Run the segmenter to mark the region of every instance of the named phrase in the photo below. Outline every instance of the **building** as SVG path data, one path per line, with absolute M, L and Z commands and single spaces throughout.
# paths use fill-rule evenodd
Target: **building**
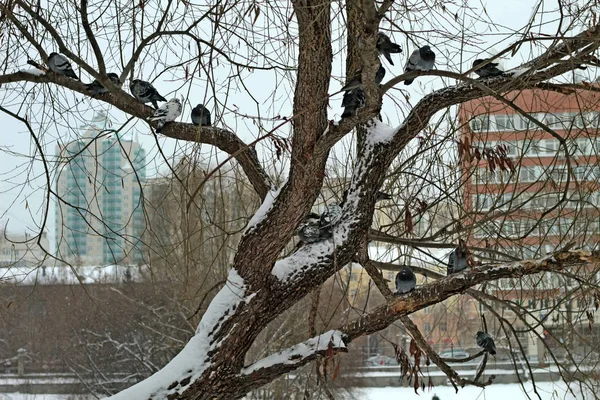
M 538 257 L 572 241 L 577 247 L 598 248 L 600 207 L 600 167 L 598 160 L 600 141 L 598 130 L 600 123 L 600 94 L 593 91 L 570 91 L 566 93 L 538 90 L 507 93 L 504 98 L 525 112 L 525 116 L 496 98 L 488 97 L 463 103 L 459 108 L 462 177 L 464 208 L 462 212 L 473 228 L 468 234 L 468 245 L 489 248 L 520 259 Z M 527 310 L 528 325 L 537 326 L 529 335 L 522 333 L 526 323 L 509 307 L 500 307 L 503 317 L 512 322 L 532 355 L 542 350 L 538 340 L 554 330 L 556 341 L 566 341 L 566 328 L 575 326 L 581 334 L 588 326 L 581 327 L 581 321 L 588 321 L 585 313 L 590 302 L 581 300 L 589 295 L 582 290 L 575 295 L 565 297 L 564 293 L 577 287 L 574 281 L 545 273 L 521 279 L 504 279 L 486 289 L 493 295 Z M 476 255 L 483 260 L 493 260 L 498 254 L 491 252 Z M 540 122 L 542 126 L 531 120 L 529 116 Z
M 141 196 L 141 184 L 145 179 L 145 170 L 146 160 L 145 151 L 136 141 L 127 139 L 109 130 L 110 122 L 108 116 L 101 112 L 96 114 L 90 123 L 82 127 L 83 133 L 81 138 L 57 147 L 58 169 L 56 181 L 56 192 L 59 199 L 56 208 L 56 235 L 57 257 L 72 265 L 97 264 L 141 263 L 143 256 L 141 238 L 144 228 L 144 217 Z
M 41 265 L 47 258 L 46 252 L 50 252 L 48 236 L 46 232 L 42 232 L 40 237 L 28 233 L 20 234 L 3 230 L 0 233 L 0 267 L 33 267 Z

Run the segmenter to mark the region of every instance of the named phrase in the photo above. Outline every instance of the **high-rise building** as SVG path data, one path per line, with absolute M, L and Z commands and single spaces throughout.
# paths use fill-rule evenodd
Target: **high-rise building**
M 69 263 L 78 265 L 95 264 L 142 263 L 143 253 L 141 239 L 145 225 L 142 203 L 141 184 L 145 179 L 146 152 L 135 140 L 129 140 L 110 130 L 110 122 L 106 113 L 98 112 L 90 123 L 82 127 L 82 138 L 57 146 L 58 164 L 56 183 L 56 191 L 58 198 L 56 206 L 56 235 L 57 257 Z
M 488 97 L 463 103 L 458 111 L 461 124 L 460 145 L 463 152 L 461 167 L 463 182 L 463 209 L 460 214 L 473 228 L 464 234 L 470 246 L 491 249 L 476 255 L 481 258 L 494 259 L 499 252 L 521 259 L 538 257 L 571 242 L 578 247 L 597 248 L 599 242 L 600 204 L 600 167 L 598 155 L 600 151 L 600 95 L 592 90 L 574 90 L 565 88 L 562 92 L 536 89 L 504 94 L 506 102 Z M 583 291 L 576 292 L 577 282 L 552 274 L 542 273 L 519 279 L 502 279 L 486 288 L 497 298 L 528 310 L 518 315 L 509 307 L 501 310 L 503 318 L 513 323 L 530 354 L 543 351 L 539 337 L 550 335 L 554 343 L 568 343 L 573 350 L 582 343 L 573 343 L 568 331 L 574 328 L 584 337 L 600 338 L 600 328 L 596 325 L 592 328 L 585 314 L 589 296 Z M 536 332 L 523 326 L 524 317 Z M 583 267 L 575 273 L 582 274 L 587 270 Z M 512 105 L 524 112 L 519 114 Z
M 0 267 L 36 267 L 42 265 L 48 259 L 47 252 L 50 252 L 48 236 L 46 232 L 42 232 L 40 236 L 33 235 L 27 232 L 20 234 L 2 229 L 0 229 Z

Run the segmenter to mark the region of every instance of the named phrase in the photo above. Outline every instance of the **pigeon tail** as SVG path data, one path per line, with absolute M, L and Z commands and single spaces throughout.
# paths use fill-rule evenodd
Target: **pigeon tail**
M 410 78 L 412 79 L 407 79 L 404 81 L 404 85 L 408 85 L 412 84 L 415 78 Z
M 154 99 L 152 99 L 151 102 L 154 108 L 156 109 L 160 108 L 159 107 L 156 100 Z
M 345 107 L 344 112 L 343 112 L 341 117 L 344 118 L 346 118 L 351 117 L 355 115 L 356 109 L 352 107 Z
M 157 133 L 161 133 L 163 126 L 164 128 L 165 122 L 165 121 L 161 119 L 161 120 L 158 121 L 156 131 Z

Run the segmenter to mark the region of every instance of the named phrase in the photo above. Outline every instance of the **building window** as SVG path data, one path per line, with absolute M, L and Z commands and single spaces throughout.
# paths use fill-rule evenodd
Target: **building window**
M 423 326 L 424 331 L 427 335 L 428 334 L 431 332 L 431 327 L 429 322 L 425 322 Z
M 473 118 L 470 122 L 471 130 L 475 132 L 482 131 L 488 131 L 490 128 L 490 119 L 488 115 L 481 115 Z
M 495 130 L 498 131 L 511 131 L 515 129 L 515 127 L 513 121 L 513 115 L 495 115 Z
M 447 331 L 447 323 L 445 322 L 440 322 L 440 331 L 445 332 Z

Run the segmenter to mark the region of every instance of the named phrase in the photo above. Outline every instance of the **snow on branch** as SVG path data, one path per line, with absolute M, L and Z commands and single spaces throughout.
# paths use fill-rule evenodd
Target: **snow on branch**
M 220 345 L 220 341 L 214 339 L 215 334 L 243 303 L 248 303 L 256 294 L 246 295 L 246 283 L 233 268 L 229 274 L 226 284 L 213 299 L 201 320 L 195 335 L 178 355 L 162 369 L 150 377 L 123 391 L 109 398 L 114 400 L 143 399 L 166 399 L 168 395 L 177 392 L 183 392 L 188 385 L 198 379 L 210 365 L 210 352 Z
M 279 188 L 272 190 L 268 191 L 263 202 L 249 222 L 244 233 L 245 234 L 251 233 L 258 224 L 263 221 L 272 208 L 275 200 L 280 193 L 285 184 L 282 184 Z
M 346 346 L 342 338 L 342 332 L 335 330 L 331 330 L 327 332 L 279 352 L 266 357 L 242 369 L 242 375 L 250 375 L 256 373 L 261 375 L 265 374 L 269 376 L 268 369 L 279 369 L 284 365 L 291 365 L 295 366 L 302 365 L 319 354 L 323 355 L 330 349 L 337 352 L 341 351 L 346 352 Z

